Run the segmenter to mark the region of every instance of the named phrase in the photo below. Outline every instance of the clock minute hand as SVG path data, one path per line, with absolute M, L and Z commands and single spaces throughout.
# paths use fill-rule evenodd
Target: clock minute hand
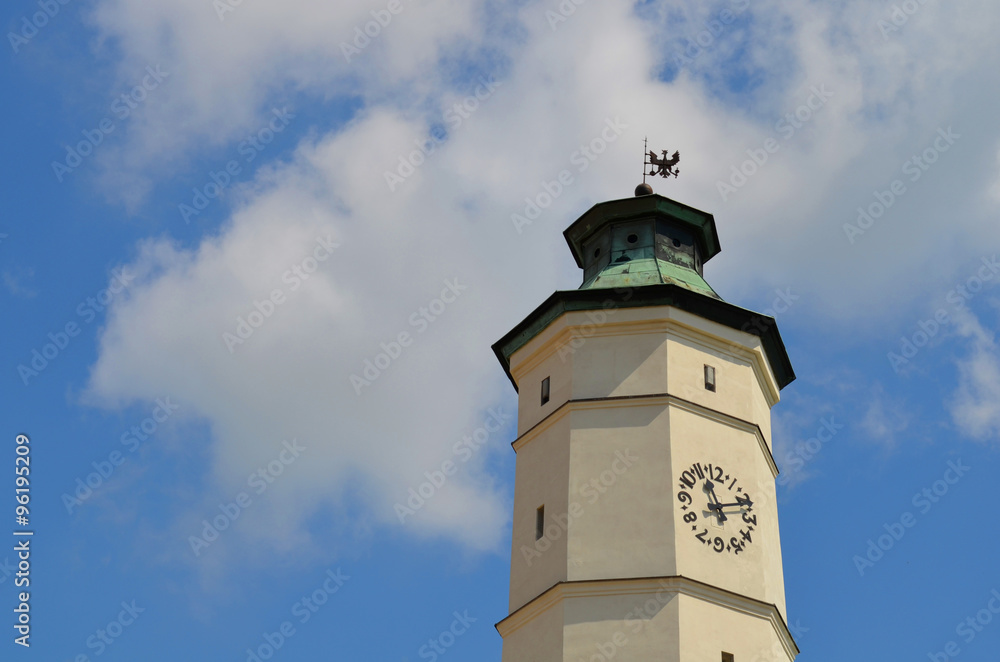
M 749 502 L 736 502 L 732 503 L 718 504 L 714 507 L 719 509 L 732 506 L 738 506 L 740 507 L 749 506 L 752 504 Z

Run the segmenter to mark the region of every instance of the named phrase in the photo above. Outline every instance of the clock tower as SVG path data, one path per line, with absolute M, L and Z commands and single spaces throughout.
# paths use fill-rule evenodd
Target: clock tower
M 643 184 L 634 197 L 596 204 L 563 233 L 584 278 L 580 289 L 556 292 L 492 347 L 518 393 L 518 418 L 509 613 L 496 627 L 503 638 L 503 662 L 714 662 L 792 661 L 799 652 L 787 626 L 775 490 L 776 466 L 772 456 L 770 410 L 794 374 L 774 319 L 723 301 L 703 277 L 703 264 L 721 251 L 714 216 L 659 195 Z

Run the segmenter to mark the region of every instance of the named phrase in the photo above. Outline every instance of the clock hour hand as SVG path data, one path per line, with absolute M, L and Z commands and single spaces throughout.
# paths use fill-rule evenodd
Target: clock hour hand
M 716 511 L 719 523 L 726 521 L 727 517 L 723 512 L 717 496 L 714 491 L 714 484 L 711 480 L 707 480 L 705 484 L 705 491 L 709 493 L 711 497 L 711 499 L 708 505 L 709 510 Z

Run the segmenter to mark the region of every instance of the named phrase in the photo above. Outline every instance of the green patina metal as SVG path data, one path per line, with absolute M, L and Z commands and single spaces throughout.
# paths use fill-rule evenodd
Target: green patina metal
M 703 264 L 721 251 L 713 215 L 658 195 L 652 194 L 597 204 L 586 212 L 565 231 L 564 235 L 577 263 L 584 271 L 584 281 L 578 291 L 558 291 L 493 346 L 494 352 L 517 390 L 510 372 L 510 357 L 563 314 L 571 311 L 659 306 L 673 306 L 727 326 L 759 337 L 780 389 L 794 380 L 795 376 L 774 319 L 723 301 L 703 278 Z
M 703 278 L 702 265 L 720 251 L 714 219 L 711 215 L 658 195 L 636 197 L 597 204 L 586 212 L 565 231 L 564 235 L 578 265 L 584 269 L 584 281 L 581 289 L 636 287 L 657 284 L 675 284 L 714 298 L 720 298 Z
M 690 230 L 698 241 L 702 256 L 702 261 L 706 262 L 720 252 L 721 248 L 713 215 L 660 195 L 654 194 L 622 199 L 596 204 L 568 227 L 564 234 L 578 265 L 583 268 L 583 258 L 582 249 L 583 241 L 597 230 L 611 222 L 618 222 L 650 217 L 656 217 L 668 219 Z
M 675 264 L 666 260 L 651 258 L 611 264 L 582 285 L 580 289 L 623 288 L 657 284 L 675 284 L 705 295 L 721 299 L 699 273 L 691 268 Z

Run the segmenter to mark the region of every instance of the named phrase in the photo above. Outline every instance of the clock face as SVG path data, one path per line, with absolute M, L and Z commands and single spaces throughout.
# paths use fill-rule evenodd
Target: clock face
M 683 526 L 689 526 L 693 537 L 700 543 L 717 553 L 727 552 L 737 555 L 746 550 L 757 527 L 757 517 L 753 510 L 753 502 L 736 477 L 722 467 L 711 463 L 695 463 L 679 475 L 680 490 L 677 494 Z

